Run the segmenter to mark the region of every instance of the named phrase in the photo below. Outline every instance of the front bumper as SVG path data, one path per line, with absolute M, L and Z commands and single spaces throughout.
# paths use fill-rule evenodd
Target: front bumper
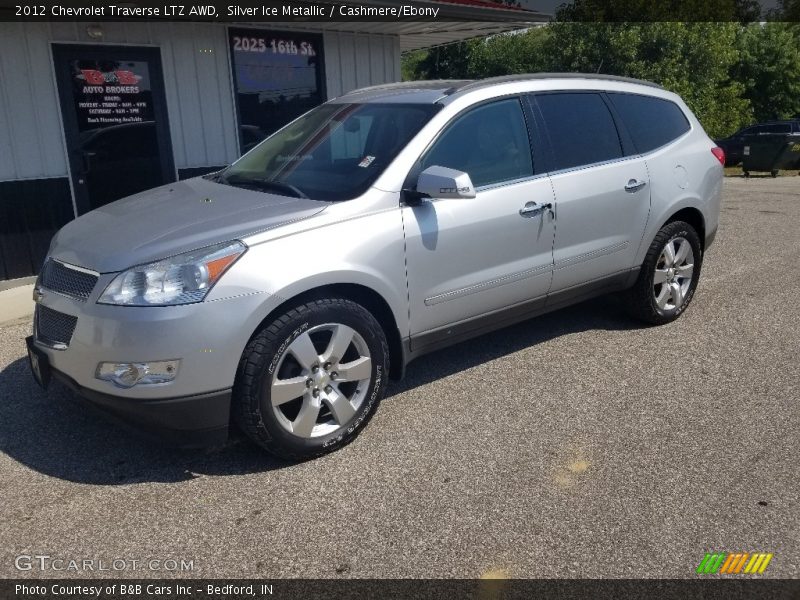
M 84 301 L 41 287 L 30 345 L 53 378 L 59 379 L 95 408 L 182 446 L 200 446 L 221 444 L 227 437 L 230 415 L 231 392 L 242 351 L 263 317 L 261 312 L 269 294 L 256 293 L 187 305 L 164 307 L 132 307 L 99 305 L 95 300 L 113 275 L 102 275 L 91 296 Z M 103 362 L 149 362 L 161 360 L 180 360 L 176 378 L 170 382 L 122 388 L 96 377 L 97 366 Z M 66 343 L 57 345 L 50 342 L 63 338 L 43 336 L 38 323 L 42 308 L 67 316 L 75 326 Z
M 40 351 L 31 335 L 26 340 L 30 352 L 36 353 L 40 362 L 37 366 L 37 380 L 45 386 L 51 376 L 60 381 L 77 394 L 78 399 L 83 404 L 115 420 L 161 439 L 172 445 L 183 447 L 204 447 L 224 444 L 228 437 L 231 396 L 230 389 L 189 396 L 151 400 L 133 399 L 85 388 L 68 375 L 49 365 L 46 355 Z M 46 371 L 48 377 L 41 382 L 41 371 Z
M 43 296 L 38 300 L 41 306 L 77 320 L 68 343 L 61 348 L 54 347 L 46 339 L 38 337 L 34 327 L 35 345 L 47 358 L 50 366 L 73 380 L 82 388 L 103 394 L 146 401 L 202 395 L 219 390 L 232 388 L 242 351 L 261 320 L 261 306 L 265 299 L 263 293 L 195 304 L 165 307 L 131 307 L 99 305 L 93 296 L 84 302 L 41 288 Z M 174 382 L 119 388 L 112 383 L 95 378 L 98 365 L 104 362 L 152 362 L 163 360 L 181 360 Z M 105 287 L 102 281 L 98 288 Z

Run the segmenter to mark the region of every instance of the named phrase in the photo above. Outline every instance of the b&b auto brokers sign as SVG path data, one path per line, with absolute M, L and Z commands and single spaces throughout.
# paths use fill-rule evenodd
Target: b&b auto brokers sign
M 73 65 L 73 92 L 80 131 L 109 125 L 148 121 L 153 119 L 152 99 L 147 79 L 146 64 L 132 63 L 125 68 L 117 66 L 99 66 L 88 67 L 81 65 Z

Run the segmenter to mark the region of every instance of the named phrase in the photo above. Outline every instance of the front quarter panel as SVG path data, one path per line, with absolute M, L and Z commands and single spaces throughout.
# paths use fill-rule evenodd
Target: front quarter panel
M 277 231 L 244 239 L 249 249 L 223 277 L 209 295 L 207 302 L 245 295 L 258 295 L 261 299 L 255 312 L 243 318 L 243 332 L 248 339 L 263 320 L 281 304 L 298 295 L 323 286 L 337 284 L 354 284 L 368 287 L 382 296 L 391 309 L 401 335 L 408 335 L 407 297 L 402 217 L 399 208 L 399 195 L 376 191 L 363 198 L 331 206 L 318 216 Z

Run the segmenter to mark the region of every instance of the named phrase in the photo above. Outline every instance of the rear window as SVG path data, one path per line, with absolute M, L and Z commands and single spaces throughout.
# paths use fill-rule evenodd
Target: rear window
M 549 93 L 536 96 L 536 101 L 541 111 L 553 151 L 553 170 L 558 170 L 604 162 L 622 157 L 622 150 L 617 130 L 611 114 L 601 96 L 595 93 Z
M 662 146 L 678 138 L 690 129 L 690 125 L 683 112 L 676 104 L 670 101 L 658 98 L 633 94 L 609 93 L 608 95 L 621 117 L 632 138 L 638 152 L 645 153 Z

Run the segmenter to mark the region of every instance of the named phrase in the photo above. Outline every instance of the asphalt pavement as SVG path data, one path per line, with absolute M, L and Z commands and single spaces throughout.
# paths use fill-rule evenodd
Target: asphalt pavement
M 707 255 L 699 288 L 691 307 L 676 323 L 654 329 L 630 321 L 615 298 L 597 299 L 430 355 L 409 366 L 407 380 L 393 386 L 372 422 L 355 442 L 335 454 L 301 464 L 280 463 L 243 440 L 212 452 L 164 448 L 80 409 L 57 384 L 46 395 L 35 386 L 24 358 L 24 339 L 31 326 L 27 321 L 0 329 L 0 577 L 85 576 L 298 577 L 643 577 L 691 577 L 706 551 L 775 553 L 763 577 L 800 577 L 800 449 L 798 445 L 800 389 L 800 177 L 764 178 L 727 178 L 719 237 Z M 53 570 L 72 561 L 90 560 L 94 570 Z M 126 562 L 120 572 L 99 572 L 100 564 L 112 569 L 114 560 Z

